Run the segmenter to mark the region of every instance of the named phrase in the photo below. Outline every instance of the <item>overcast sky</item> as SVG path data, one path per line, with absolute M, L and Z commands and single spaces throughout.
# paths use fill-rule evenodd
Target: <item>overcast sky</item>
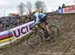
M 9 14 L 10 13 L 16 13 L 18 9 L 17 10 L 18 3 L 19 5 L 21 1 L 22 2 L 26 4 L 28 2 L 26 1 L 31 1 L 33 5 L 37 0 L 1 0 L 0 3 L 0 17 L 3 16 L 5 16 Z M 57 6 L 61 6 L 64 2 L 66 5 L 73 5 L 74 4 L 74 0 L 42 0 L 40 1 L 44 1 L 44 2 L 46 5 L 47 11 L 48 11 L 52 12 L 50 11 L 55 10 L 59 7 Z

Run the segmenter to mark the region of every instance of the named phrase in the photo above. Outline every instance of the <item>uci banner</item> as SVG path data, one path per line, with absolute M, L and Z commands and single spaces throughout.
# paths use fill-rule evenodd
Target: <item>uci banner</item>
M 34 22 L 35 21 L 31 21 L 31 22 L 26 23 L 22 25 L 16 27 L 6 31 L 1 32 L 0 35 L 0 47 L 6 45 L 6 44 L 10 44 L 10 43 L 15 41 L 20 38 L 21 38 L 31 32 L 31 29 L 30 29 Z

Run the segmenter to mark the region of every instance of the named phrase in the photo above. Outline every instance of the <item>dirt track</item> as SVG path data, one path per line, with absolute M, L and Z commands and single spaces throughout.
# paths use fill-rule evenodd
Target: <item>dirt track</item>
M 49 20 L 50 24 L 54 24 L 59 27 L 60 32 L 60 36 L 57 38 L 53 38 L 52 40 L 48 41 L 44 41 L 41 46 L 34 45 L 34 48 L 31 48 L 26 44 L 25 40 L 20 43 L 16 44 L 17 45 L 12 45 L 10 48 L 0 49 L 0 55 L 75 55 L 75 32 L 74 31 L 75 27 L 73 26 L 75 22 L 75 15 L 74 17 L 75 14 L 67 14 L 65 15 L 54 15 L 50 17 L 52 19 Z

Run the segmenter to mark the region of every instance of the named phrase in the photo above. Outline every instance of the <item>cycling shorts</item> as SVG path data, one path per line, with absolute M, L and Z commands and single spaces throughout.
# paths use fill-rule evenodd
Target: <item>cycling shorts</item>
M 42 23 L 46 23 L 44 24 L 48 25 L 47 16 L 47 15 L 42 19 L 40 19 L 41 24 Z

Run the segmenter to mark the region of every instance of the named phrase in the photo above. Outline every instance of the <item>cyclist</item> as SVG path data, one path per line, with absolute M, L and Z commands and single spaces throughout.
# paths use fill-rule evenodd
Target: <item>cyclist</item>
M 33 12 L 34 21 L 34 25 L 36 25 L 40 23 L 38 22 L 44 23 L 45 27 L 44 28 L 46 29 L 47 33 L 48 36 L 44 37 L 47 38 L 48 38 L 49 34 L 50 36 L 50 32 L 47 20 L 47 15 L 38 10 Z

